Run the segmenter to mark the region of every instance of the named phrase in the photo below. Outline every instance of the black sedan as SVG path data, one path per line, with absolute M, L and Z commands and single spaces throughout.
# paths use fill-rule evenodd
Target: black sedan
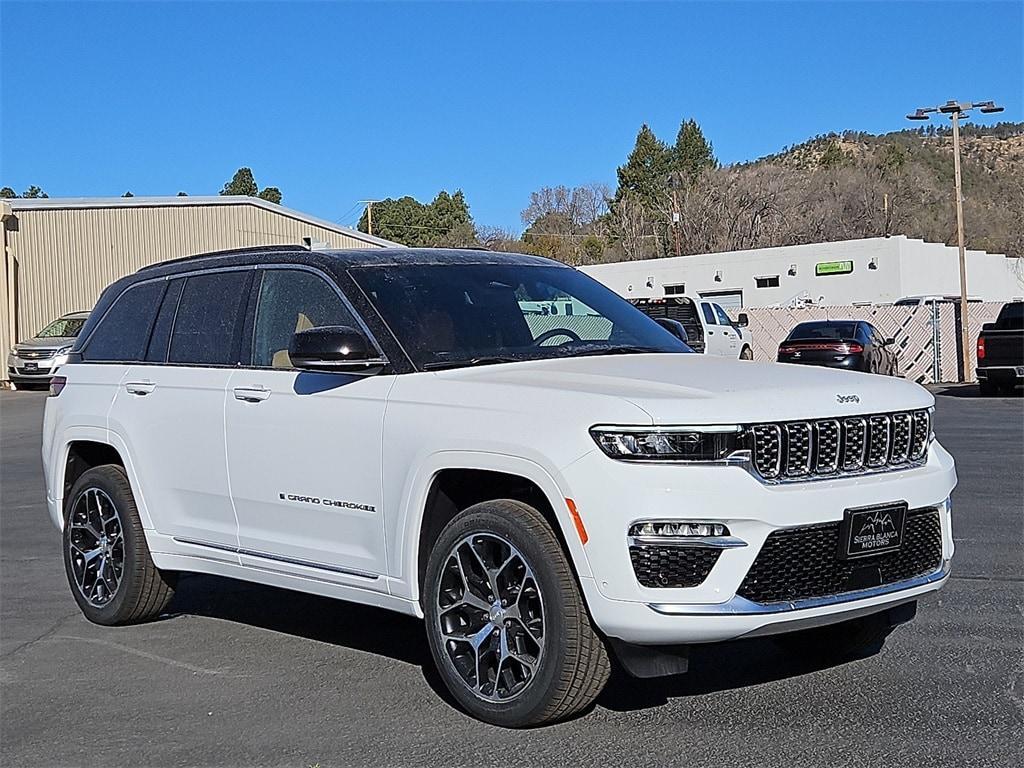
M 823 366 L 895 376 L 899 375 L 898 362 L 894 347 L 895 339 L 884 337 L 870 322 L 851 320 L 806 321 L 795 326 L 779 347 L 777 360 L 781 362 Z

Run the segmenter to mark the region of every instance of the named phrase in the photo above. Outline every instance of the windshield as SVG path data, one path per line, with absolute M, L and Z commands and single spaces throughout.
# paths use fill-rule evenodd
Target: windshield
M 37 338 L 73 337 L 77 337 L 85 322 L 86 318 L 61 318 L 52 322 L 37 334 Z
M 856 338 L 856 323 L 850 322 L 807 322 L 798 324 L 791 332 L 788 337 L 789 340 L 802 339 L 851 339 Z
M 682 353 L 692 349 L 608 288 L 574 269 L 552 266 L 459 264 L 353 268 L 350 272 L 419 369 L 486 363 L 627 352 Z

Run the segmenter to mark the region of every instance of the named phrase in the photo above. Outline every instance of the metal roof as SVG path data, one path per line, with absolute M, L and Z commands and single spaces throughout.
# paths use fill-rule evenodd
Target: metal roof
M 12 198 L 4 200 L 13 211 L 76 209 L 122 208 L 168 207 L 191 206 L 252 205 L 273 213 L 337 232 L 366 243 L 387 248 L 404 248 L 401 244 L 380 238 L 255 197 L 217 195 L 213 196 L 172 196 L 93 198 Z

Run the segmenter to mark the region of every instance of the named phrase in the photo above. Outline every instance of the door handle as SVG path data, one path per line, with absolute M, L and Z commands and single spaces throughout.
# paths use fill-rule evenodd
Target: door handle
M 143 396 L 153 392 L 156 388 L 156 384 L 150 381 L 142 381 L 138 382 L 131 382 L 125 383 L 125 390 L 131 394 Z
M 241 401 L 254 403 L 263 401 L 269 398 L 271 391 L 265 387 L 259 386 L 257 387 L 237 387 L 233 389 L 233 394 L 236 399 Z

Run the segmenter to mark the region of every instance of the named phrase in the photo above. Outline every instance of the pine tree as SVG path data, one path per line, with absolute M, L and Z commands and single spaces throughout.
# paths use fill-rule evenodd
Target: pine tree
M 666 186 L 666 180 L 669 170 L 670 150 L 653 132 L 647 124 L 643 124 L 638 132 L 634 147 L 627 158 L 626 163 L 617 169 L 618 185 L 614 200 L 619 203 L 625 195 L 631 195 L 646 205 L 653 206 L 658 203 Z
M 679 129 L 674 147 L 671 149 L 670 166 L 671 171 L 677 173 L 691 185 L 693 184 L 704 170 L 718 168 L 718 162 L 714 155 L 711 143 L 706 140 L 700 127 L 695 120 L 690 119 L 682 122 Z
M 246 167 L 242 167 L 237 170 L 231 180 L 225 184 L 219 195 L 232 196 L 257 196 L 259 191 L 252 172 L 250 168 Z

